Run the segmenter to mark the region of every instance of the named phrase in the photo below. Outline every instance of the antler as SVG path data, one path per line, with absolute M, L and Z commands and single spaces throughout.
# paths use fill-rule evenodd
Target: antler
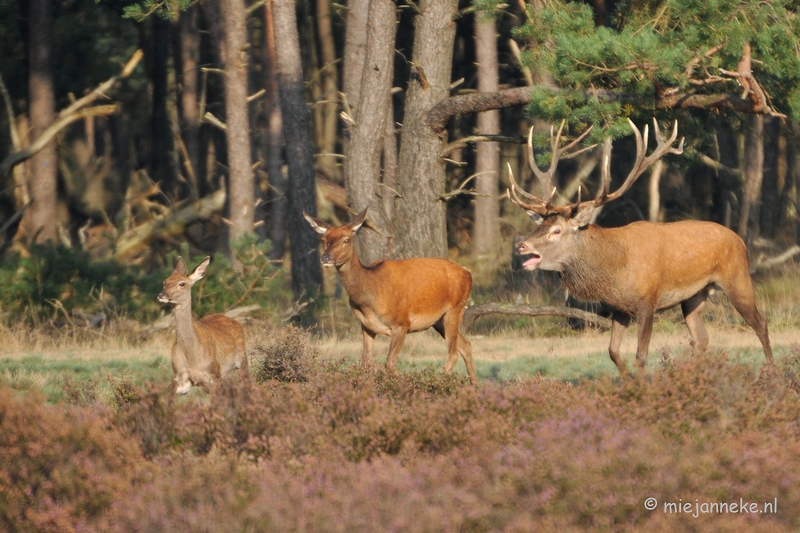
M 601 168 L 602 186 L 595 199 L 581 202 L 581 191 L 579 187 L 577 202 L 566 206 L 553 206 L 550 202 L 557 188 L 549 189 L 560 159 L 569 159 L 597 146 L 589 146 L 575 152 L 566 153 L 576 146 L 591 131 L 591 127 L 579 137 L 563 148 L 558 148 L 564 124 L 563 120 L 555 136 L 551 126 L 551 140 L 552 162 L 546 171 L 541 171 L 535 163 L 532 144 L 532 127 L 528 137 L 528 159 L 533 172 L 543 184 L 545 192 L 544 198 L 540 198 L 523 191 L 516 182 L 509 166 L 509 173 L 511 188 L 507 190 L 507 197 L 515 204 L 530 212 L 534 212 L 543 216 L 554 213 L 569 218 L 583 205 L 590 204 L 599 207 L 622 196 L 647 169 L 668 153 L 679 154 L 683 153 L 684 137 L 677 148 L 672 146 L 677 138 L 678 128 L 677 119 L 674 123 L 672 135 L 666 140 L 662 138 L 657 121 L 653 119 L 655 136 L 658 144 L 653 153 L 647 156 L 649 132 L 646 124 L 643 135 L 629 117 L 628 121 L 635 135 L 636 147 L 636 158 L 633 168 L 621 186 L 614 193 L 609 193 L 610 179 L 610 145 L 604 150 Z M 518 189 L 522 195 L 535 203 L 524 203 L 516 193 Z
M 609 194 L 610 176 L 608 160 L 604 160 L 602 167 L 602 193 L 593 201 L 598 207 L 616 199 L 629 190 L 638 177 L 657 161 L 668 153 L 679 155 L 683 153 L 684 137 L 677 148 L 672 146 L 678 135 L 678 124 L 676 119 L 674 123 L 672 135 L 666 141 L 662 138 L 657 121 L 653 117 L 654 131 L 658 145 L 651 155 L 646 156 L 649 138 L 648 126 L 645 125 L 643 135 L 630 118 L 627 119 L 634 133 L 636 144 L 636 159 L 633 167 L 623 184 L 615 191 Z M 611 157 L 608 151 L 603 158 Z
M 589 134 L 593 126 L 589 128 L 577 138 L 563 148 L 559 148 L 562 133 L 565 122 L 563 119 L 555 136 L 551 125 L 550 142 L 552 157 L 551 162 L 547 170 L 543 171 L 538 168 L 535 159 L 532 140 L 533 127 L 530 128 L 528 138 L 528 161 L 532 171 L 542 184 L 544 191 L 544 197 L 540 198 L 526 192 L 516 183 L 509 164 L 509 175 L 511 183 L 511 188 L 507 190 L 507 197 L 516 205 L 528 211 L 535 212 L 543 216 L 555 212 L 568 217 L 574 206 L 553 206 L 550 201 L 557 188 L 550 189 L 552 179 L 557 169 L 558 164 L 561 159 L 569 159 L 593 148 L 597 145 L 588 146 L 574 152 L 569 152 Z M 522 201 L 517 194 L 517 189 L 528 199 L 535 203 L 527 203 Z

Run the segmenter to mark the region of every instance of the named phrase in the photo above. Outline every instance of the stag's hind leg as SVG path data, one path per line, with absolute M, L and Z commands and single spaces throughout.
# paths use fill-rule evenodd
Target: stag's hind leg
M 772 362 L 773 359 L 767 324 L 766 321 L 757 309 L 755 299 L 755 294 L 753 286 L 748 270 L 744 269 L 729 280 L 717 282 L 720 287 L 727 295 L 733 305 L 746 321 L 754 330 L 762 344 L 767 361 Z
M 708 286 L 694 296 L 681 303 L 682 312 L 688 329 L 693 340 L 692 341 L 693 352 L 695 356 L 701 355 L 707 348 L 709 340 L 703 321 L 703 312 L 709 293 Z

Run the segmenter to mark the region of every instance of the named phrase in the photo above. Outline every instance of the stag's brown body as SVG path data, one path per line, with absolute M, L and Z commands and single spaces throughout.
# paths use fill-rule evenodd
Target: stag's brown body
M 378 261 L 366 266 L 361 263 L 354 249 L 353 238 L 366 217 L 366 210 L 348 224 L 334 227 L 305 214 L 313 229 L 322 234 L 325 251 L 321 257 L 323 265 L 337 267 L 342 284 L 348 293 L 351 307 L 362 326 L 363 345 L 362 360 L 371 365 L 373 340 L 377 334 L 391 337 L 386 367 L 393 369 L 407 334 L 433 328 L 445 338 L 448 354 L 444 369 L 445 373 L 451 372 L 460 354 L 464 360 L 470 380 L 474 384 L 476 380 L 471 344 L 460 332 L 461 321 L 471 289 L 472 279 L 470 272 L 452 261 L 436 258 L 423 258 Z
M 603 189 L 597 199 L 568 206 L 552 206 L 549 195 L 541 199 L 525 193 L 535 203 L 525 203 L 516 195 L 514 178 L 509 194 L 513 201 L 541 222 L 535 232 L 516 246 L 519 253 L 530 257 L 522 266 L 529 270 L 540 269 L 558 272 L 570 292 L 579 299 L 607 304 L 615 310 L 612 320 L 612 336 L 609 348 L 610 356 L 621 372 L 627 371 L 618 351 L 631 317 L 635 317 L 639 328 L 636 359 L 640 368 L 645 367 L 655 311 L 680 305 L 692 338 L 694 353 L 702 353 L 708 345 L 708 336 L 703 323 L 703 309 L 712 287 L 717 286 L 727 294 L 732 304 L 754 330 L 761 342 L 768 361 L 773 360 L 766 322 L 757 309 L 745 244 L 734 232 L 716 223 L 697 221 L 665 223 L 637 222 L 618 228 L 602 228 L 589 222 L 595 209 L 624 193 L 644 170 L 666 153 L 681 153 L 683 147 L 671 148 L 677 134 L 677 123 L 671 138 L 665 142 L 655 128 L 659 143 L 652 155 L 645 157 L 647 148 L 647 128 L 643 139 L 637 128 L 631 123 L 637 140 L 637 157 L 633 169 L 621 187 L 612 194 L 608 193 L 607 157 Z M 547 191 L 559 157 L 578 142 L 559 150 L 560 131 L 551 142 L 554 155 L 552 165 L 546 173 L 536 168 L 531 156 L 531 167 L 545 184 Z
M 186 275 L 183 260 L 178 258 L 174 271 L 163 283 L 163 289 L 158 298 L 161 302 L 175 304 L 176 341 L 172 349 L 172 362 L 175 390 L 179 394 L 186 394 L 193 385 L 214 386 L 217 381 L 234 369 L 239 368 L 240 376 L 246 377 L 248 364 L 245 349 L 245 338 L 242 326 L 234 319 L 221 314 L 212 314 L 195 321 L 192 315 L 191 304 L 191 286 L 204 276 L 210 258 L 206 258 L 191 274 Z

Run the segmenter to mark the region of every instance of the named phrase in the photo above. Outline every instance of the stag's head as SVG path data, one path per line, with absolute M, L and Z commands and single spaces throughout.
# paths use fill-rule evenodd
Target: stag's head
M 194 284 L 206 275 L 211 258 L 207 256 L 190 274 L 186 275 L 186 267 L 182 258 L 178 257 L 172 274 L 163 282 L 163 291 L 157 296 L 158 302 L 176 305 L 191 304 L 191 289 Z
M 320 259 L 323 266 L 340 268 L 349 262 L 355 255 L 353 240 L 356 233 L 365 222 L 367 214 L 366 208 L 349 223 L 339 226 L 332 226 L 305 213 L 303 215 L 313 229 L 322 236 L 324 251 Z
M 581 192 L 579 188 L 577 202 L 569 205 L 553 205 L 552 200 L 555 189 L 551 185 L 559 160 L 573 157 L 596 146 L 585 147 L 576 151 L 570 151 L 589 134 L 591 127 L 565 147 L 559 147 L 564 121 L 555 136 L 551 127 L 551 141 L 552 161 L 547 171 L 540 170 L 535 162 L 532 143 L 532 128 L 528 139 L 529 163 L 533 172 L 542 183 L 545 192 L 542 198 L 529 194 L 519 187 L 509 169 L 511 186 L 507 193 L 509 199 L 528 213 L 538 225 L 537 229 L 517 246 L 517 253 L 531 256 L 522 265 L 527 270 L 541 269 L 561 272 L 565 263 L 579 252 L 577 244 L 581 230 L 589 224 L 596 209 L 624 194 L 642 173 L 667 153 L 680 154 L 683 150 L 683 138 L 677 148 L 672 146 L 677 137 L 677 120 L 674 125 L 671 137 L 666 140 L 662 138 L 657 123 L 654 118 L 654 131 L 658 144 L 652 154 L 647 155 L 648 129 L 646 125 L 643 135 L 629 118 L 629 123 L 634 132 L 636 143 L 636 159 L 633 167 L 623 184 L 614 193 L 609 193 L 610 175 L 610 141 L 605 147 L 601 169 L 602 177 L 602 186 L 595 199 L 581 202 Z M 517 193 L 525 197 L 524 202 Z

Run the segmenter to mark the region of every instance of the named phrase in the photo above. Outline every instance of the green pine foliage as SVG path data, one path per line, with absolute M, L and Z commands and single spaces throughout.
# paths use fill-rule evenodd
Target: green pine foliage
M 629 132 L 624 119 L 630 115 L 639 119 L 654 115 L 654 109 L 645 102 L 659 91 L 674 88 L 702 93 L 739 93 L 743 90 L 734 79 L 700 86 L 690 84 L 690 78 L 701 79 L 720 75 L 720 69 L 735 71 L 747 42 L 752 46 L 752 73 L 771 98 L 776 109 L 797 119 L 800 115 L 800 26 L 796 4 L 786 0 L 745 0 L 734 2 L 723 0 L 674 0 L 635 2 L 628 0 L 619 3 L 610 27 L 596 26 L 592 9 L 587 3 L 553 0 L 537 11 L 529 7 L 527 23 L 517 31 L 517 37 L 528 41 L 530 45 L 523 58 L 529 69 L 549 72 L 561 87 L 575 91 L 556 91 L 543 87 L 536 87 L 530 110 L 535 115 L 553 121 L 568 119 L 571 123 L 584 122 L 604 124 L 604 135 L 616 136 Z M 601 103 L 585 95 L 593 90 L 614 92 L 624 96 L 614 103 Z M 687 68 L 693 59 L 696 63 L 693 69 Z

